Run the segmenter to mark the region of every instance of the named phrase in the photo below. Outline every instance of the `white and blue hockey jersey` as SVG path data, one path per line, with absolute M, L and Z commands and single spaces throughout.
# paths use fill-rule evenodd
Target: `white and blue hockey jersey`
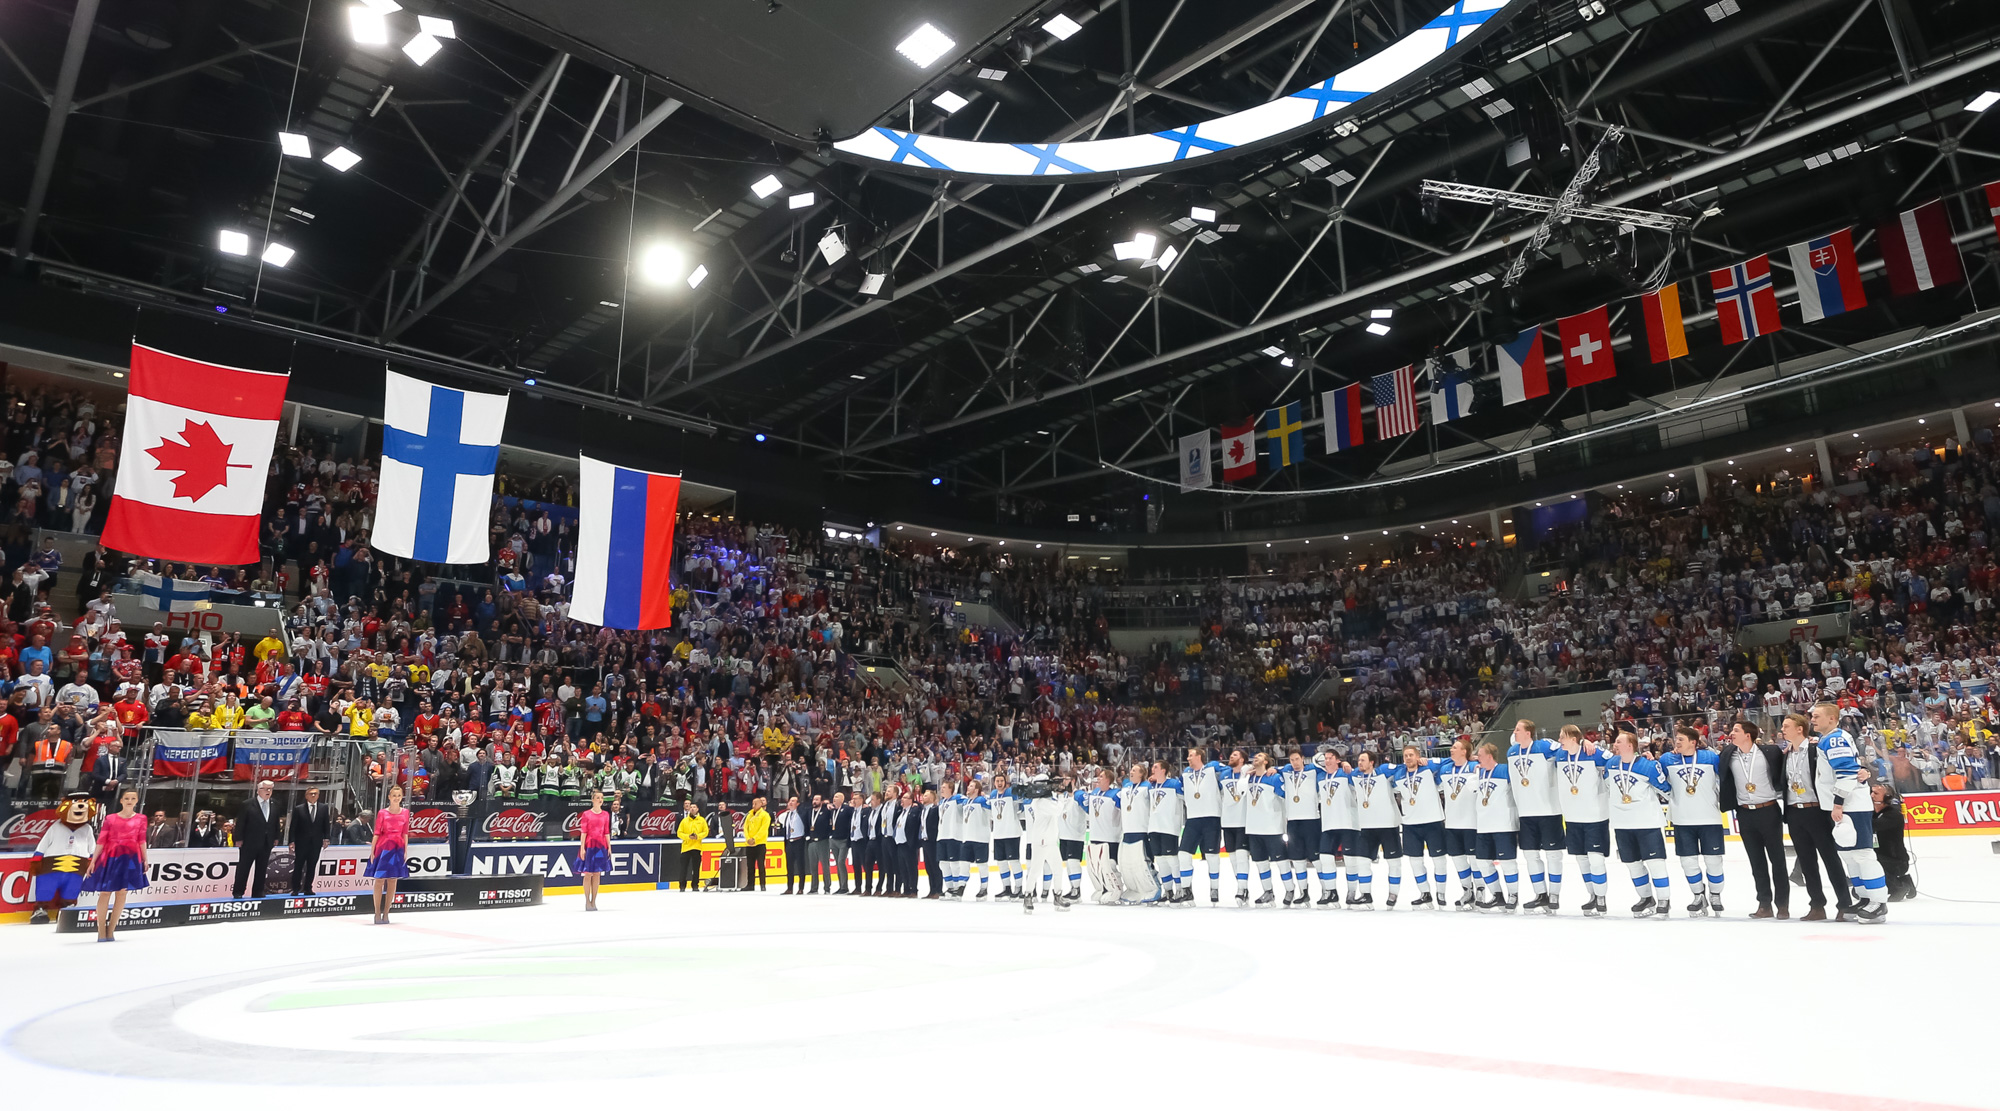
M 1183 768 L 1179 778 L 1184 798 L 1185 814 L 1186 818 L 1220 817 L 1223 800 L 1222 782 L 1234 776 L 1231 770 L 1218 761 L 1212 761 L 1200 767 Z
M 1563 752 L 1556 760 L 1557 797 L 1566 823 L 1594 823 L 1608 820 L 1608 788 L 1604 770 L 1611 762 L 1609 755 L 1601 749 L 1586 754 L 1580 745 L 1576 753 Z
M 1479 772 L 1478 766 L 1472 762 L 1458 763 L 1441 759 L 1436 766 L 1441 789 L 1444 796 L 1445 826 L 1450 829 L 1473 830 L 1477 828 L 1478 792 L 1476 788 Z
M 1404 765 L 1396 765 L 1392 771 L 1404 824 L 1417 825 L 1441 822 L 1444 816 L 1443 803 L 1439 780 L 1432 764 L 1425 764 L 1413 771 Z
M 1350 777 L 1359 829 L 1391 829 L 1400 827 L 1400 821 L 1393 773 L 1384 768 L 1378 768 L 1371 772 L 1354 771 Z
M 1122 839 L 1122 808 L 1120 792 L 1113 787 L 1095 791 L 1079 791 L 1075 798 L 1087 808 L 1089 815 L 1088 825 L 1090 838 L 1093 842 L 1116 844 Z
M 1505 763 L 1497 763 L 1492 769 L 1480 769 L 1477 779 L 1473 785 L 1479 804 L 1476 816 L 1476 830 L 1481 833 L 1519 832 L 1518 813 L 1512 791 L 1511 769 Z
M 1671 819 L 1675 827 L 1722 825 L 1720 802 L 1720 762 L 1717 752 L 1703 749 L 1688 757 L 1673 753 L 1663 754 L 1659 762 L 1669 784 L 1668 803 Z
M 1294 769 L 1288 766 L 1278 774 L 1282 785 L 1284 818 L 1287 822 L 1295 821 L 1316 820 L 1319 815 L 1316 781 L 1319 773 L 1315 768 Z
M 1150 785 L 1151 803 L 1147 832 L 1172 834 L 1177 837 L 1183 830 L 1185 813 L 1182 783 L 1178 778 L 1168 778 L 1161 782 Z
M 1510 748 L 1506 762 L 1512 778 L 1511 786 L 1517 811 L 1522 815 L 1535 816 L 1552 816 L 1560 813 L 1553 762 L 1563 754 L 1561 748 L 1550 740 L 1538 739 L 1526 745 L 1515 743 Z
M 1280 776 L 1274 773 L 1263 777 L 1244 776 L 1247 799 L 1245 833 L 1252 835 L 1278 835 L 1284 831 L 1284 783 Z
M 1630 760 L 1614 759 L 1607 769 L 1610 823 L 1613 830 L 1660 830 L 1665 828 L 1666 821 L 1662 801 L 1669 788 L 1668 781 L 1657 764 L 1648 757 L 1637 757 Z

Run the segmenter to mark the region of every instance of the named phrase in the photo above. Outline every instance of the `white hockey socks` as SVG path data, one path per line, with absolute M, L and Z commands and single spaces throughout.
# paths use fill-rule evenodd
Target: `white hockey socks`
M 1592 852 L 1584 856 L 1584 878 L 1589 889 L 1594 896 L 1601 900 L 1608 898 L 1608 885 L 1607 862 L 1604 854 Z
M 1703 856 L 1703 862 L 1707 892 L 1710 899 L 1719 901 L 1722 895 L 1724 880 L 1724 857 L 1719 854 Z

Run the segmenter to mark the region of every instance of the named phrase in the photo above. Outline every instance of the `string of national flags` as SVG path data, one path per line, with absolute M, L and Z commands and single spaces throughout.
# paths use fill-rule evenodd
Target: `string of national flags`
M 1284 403 L 1240 424 L 1221 426 L 1219 465 L 1211 468 L 1215 432 L 1205 429 L 1179 438 L 1180 487 L 1184 490 L 1210 488 L 1215 482 L 1242 483 L 1268 472 L 1295 465 L 1305 459 L 1305 433 L 1310 424 L 1323 426 L 1326 455 L 1365 444 L 1364 406 L 1373 406 L 1377 442 L 1416 433 L 1420 428 L 1418 378 L 1427 377 L 1429 420 L 1435 426 L 1472 414 L 1478 394 L 1475 384 L 1481 377 L 1469 346 L 1432 361 L 1425 372 L 1409 365 L 1322 393 L 1321 417 L 1309 421 L 1300 402 Z M 1903 297 L 1963 282 L 1966 274 L 1943 198 L 1904 211 L 1877 227 L 1876 238 L 1893 297 Z M 1802 323 L 1810 323 L 1866 307 L 1852 228 L 1844 227 L 1787 247 Z M 1707 277 L 1724 345 L 1736 345 L 1783 330 L 1768 252 L 1711 271 Z M 1617 375 L 1608 303 L 1555 321 L 1561 379 L 1570 389 L 1610 379 Z M 1545 329 L 1537 326 L 1490 346 L 1501 405 L 1511 406 L 1550 394 L 1552 370 L 1545 347 Z M 1678 281 L 1638 297 L 1651 364 L 1663 363 L 1689 354 Z M 2000 234 L 2000 181 L 1983 187 L 1995 231 Z

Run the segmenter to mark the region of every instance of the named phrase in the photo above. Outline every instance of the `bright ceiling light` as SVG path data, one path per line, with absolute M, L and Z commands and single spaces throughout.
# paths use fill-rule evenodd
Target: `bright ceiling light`
M 1273 345 L 1262 349 L 1261 353 L 1270 357 L 1282 357 L 1285 353 L 1283 348 Z
M 366 5 L 353 5 L 347 9 L 350 33 L 355 42 L 364 45 L 387 45 L 390 41 L 388 24 L 382 11 Z
M 1370 319 L 1381 320 L 1391 319 L 1394 314 L 1394 309 L 1374 309 L 1370 311 Z
M 282 244 L 273 242 L 268 245 L 262 256 L 262 261 L 270 265 L 281 268 L 285 267 L 297 253 L 291 248 Z
M 766 199 L 782 188 L 782 182 L 774 175 L 768 175 L 751 185 L 751 190 L 758 199 Z
M 921 67 L 927 68 L 943 56 L 955 46 L 955 42 L 927 21 L 896 46 L 899 52 Z
M 250 240 L 247 234 L 239 231 L 225 229 L 219 232 L 218 247 L 222 252 L 234 255 L 248 255 L 250 248 Z
M 816 198 L 814 192 L 808 191 L 791 195 L 788 199 L 788 207 L 793 210 L 808 208 L 814 204 Z
M 673 245 L 665 243 L 655 243 L 647 246 L 641 253 L 639 267 L 641 278 L 652 285 L 667 285 L 680 279 L 685 272 L 685 260 L 681 251 Z
M 1391 328 L 1387 325 L 1378 322 L 1367 325 L 1365 330 L 1370 334 L 1378 336 L 1385 336 L 1391 333 Z
M 1059 13 L 1045 22 L 1042 29 L 1059 40 L 1066 40 L 1082 29 L 1082 25 L 1071 17 Z
M 283 155 L 290 157 L 311 157 L 311 149 L 308 137 L 301 134 L 281 132 L 278 135 Z
M 932 99 L 932 103 L 948 114 L 953 114 L 970 104 L 968 99 L 950 90 L 945 90 Z
M 343 146 L 338 146 L 323 157 L 322 161 L 339 172 L 345 173 L 362 160 L 360 156 Z
M 449 19 L 431 16 L 419 15 L 418 20 L 420 30 L 424 33 L 439 39 L 452 39 L 456 37 L 454 23 Z
M 1163 270 L 1171 268 L 1180 256 L 1178 248 L 1170 245 L 1162 253 L 1158 262 L 1159 268 Z
M 878 295 L 885 285 L 887 276 L 886 272 L 868 273 L 863 276 L 860 285 L 860 291 L 863 295 L 872 296 Z
M 1131 241 L 1114 244 L 1114 255 L 1118 260 L 1141 259 L 1152 259 L 1157 242 L 1156 236 L 1146 233 L 1137 233 Z
M 416 35 L 402 47 L 402 51 L 418 66 L 422 66 L 442 49 L 442 42 L 427 32 Z
M 837 231 L 829 229 L 818 243 L 818 249 L 829 266 L 835 265 L 848 254 L 848 248 Z
M 1217 220 L 1218 214 L 1215 209 L 1206 207 L 1196 206 L 1191 208 L 1189 218 L 1198 222 L 1213 223 Z
M 2000 91 L 1989 91 L 1981 92 L 1966 104 L 1965 110 L 1973 112 L 1983 112 L 2000 102 Z
M 363 5 L 381 14 L 385 15 L 402 10 L 402 6 L 394 0 L 361 0 Z
M 690 289 L 698 288 L 705 279 L 709 273 L 705 265 L 698 264 L 688 277 L 687 282 Z

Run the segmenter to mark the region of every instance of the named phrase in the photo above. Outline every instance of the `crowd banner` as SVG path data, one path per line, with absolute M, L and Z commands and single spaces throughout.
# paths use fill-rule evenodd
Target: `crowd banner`
M 240 731 L 235 734 L 233 748 L 233 776 L 236 781 L 267 780 L 286 781 L 303 779 L 309 767 L 316 734 L 299 732 L 267 733 L 256 731 Z
M 229 734 L 178 730 L 156 730 L 153 734 L 153 777 L 158 778 L 182 778 L 223 774 L 228 766 L 225 752 L 229 742 Z
M 546 892 L 580 891 L 582 882 L 578 867 L 578 842 L 507 843 L 475 843 L 470 850 L 470 873 L 474 878 L 485 878 L 500 886 L 510 878 L 539 877 Z M 614 840 L 610 853 L 612 869 L 602 877 L 604 890 L 654 888 L 659 884 L 664 846 L 658 842 Z
M 1902 797 L 1906 831 L 1910 833 L 2000 833 L 2000 791 L 1955 792 L 1910 794 Z

